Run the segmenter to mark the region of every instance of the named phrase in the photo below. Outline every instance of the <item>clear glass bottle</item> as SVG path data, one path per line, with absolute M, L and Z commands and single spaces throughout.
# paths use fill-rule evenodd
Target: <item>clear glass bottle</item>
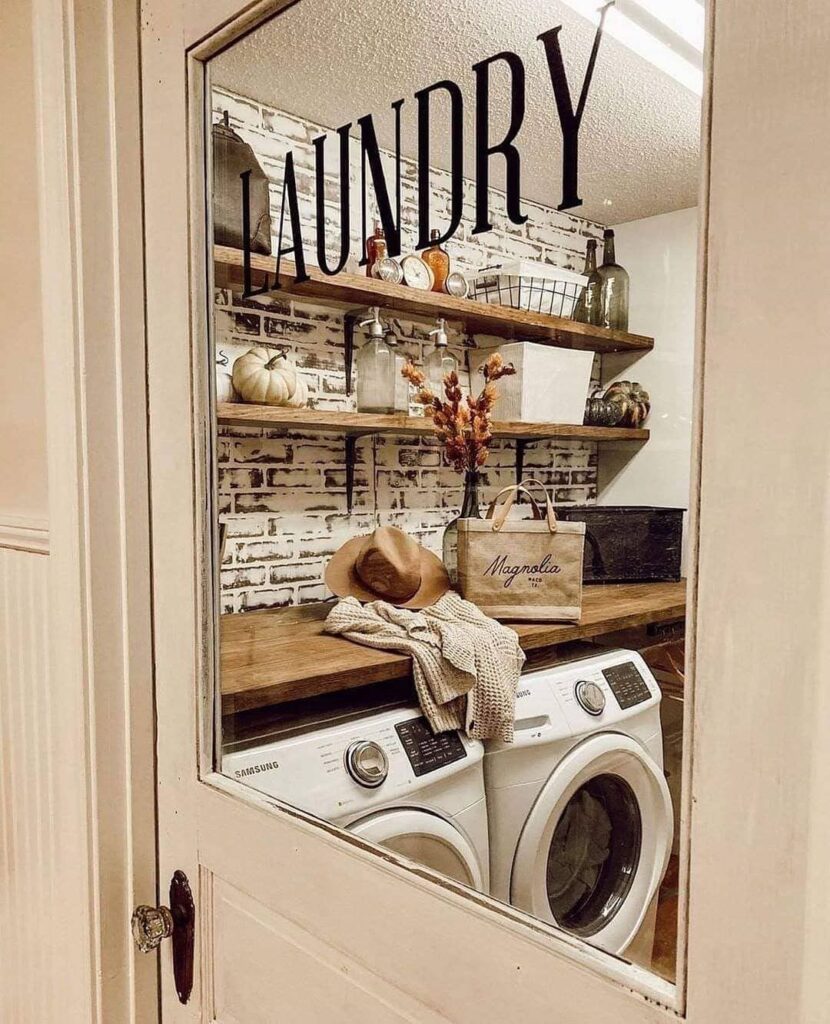
M 394 400 L 394 409 L 395 413 L 409 414 L 409 381 L 401 374 L 407 359 L 399 352 L 397 336 L 391 328 L 387 328 L 385 339 L 387 345 L 392 349 L 395 365 Z
M 587 241 L 585 263 L 582 273 L 588 279 L 585 287 L 575 304 L 572 318 L 576 321 L 588 324 L 598 324 L 600 316 L 601 279 L 597 272 L 596 256 L 597 242 L 594 238 Z
M 599 324 L 604 327 L 624 331 L 628 329 L 629 313 L 629 276 L 622 266 L 616 263 L 614 231 L 607 228 L 604 232 L 604 255 L 603 262 L 597 272 L 600 279 L 600 313 Z
M 360 324 L 361 327 L 368 327 L 367 339 L 356 353 L 357 386 L 356 390 L 358 411 L 370 413 L 394 413 L 395 379 L 395 354 L 385 340 L 384 327 L 379 315 L 379 307 L 371 307 L 370 318 Z
M 431 239 L 435 244 L 423 252 L 421 258 L 429 265 L 433 272 L 434 280 L 432 291 L 444 293 L 447 278 L 450 272 L 450 256 L 437 242 L 441 232 L 435 228 L 431 232 Z
M 425 369 L 428 383 L 432 391 L 441 398 L 444 394 L 443 385 L 444 377 L 451 372 L 459 370 L 457 359 L 448 351 L 448 340 L 446 330 L 446 319 L 439 318 L 435 329 L 428 333 L 435 338 L 434 348 L 427 357 L 425 361 Z
M 460 514 L 447 525 L 444 532 L 442 550 L 443 561 L 452 585 L 457 587 L 458 581 L 458 523 L 460 519 L 469 518 L 481 518 L 480 503 L 478 489 L 480 477 L 478 471 L 468 471 L 465 475 L 465 490 Z
M 387 243 L 385 238 L 385 234 L 380 222 L 375 222 L 374 231 L 373 235 L 368 238 L 366 242 L 366 254 L 367 258 L 366 271 L 366 276 L 373 277 L 373 269 L 376 262 L 387 255 Z

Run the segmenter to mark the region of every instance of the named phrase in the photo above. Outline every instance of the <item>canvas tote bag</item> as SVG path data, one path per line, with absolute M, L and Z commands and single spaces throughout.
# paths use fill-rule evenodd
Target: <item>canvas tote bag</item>
M 585 524 L 558 521 L 547 491 L 540 481 L 526 480 L 517 485 L 503 489 L 492 502 L 484 520 L 473 518 L 459 520 L 458 526 L 458 578 L 462 596 L 476 605 L 486 614 L 498 619 L 550 621 L 578 621 L 581 614 L 583 561 Z M 545 498 L 544 506 L 531 501 L 534 519 L 509 519 L 508 514 L 520 491 L 531 497 L 529 487 L 541 488 Z

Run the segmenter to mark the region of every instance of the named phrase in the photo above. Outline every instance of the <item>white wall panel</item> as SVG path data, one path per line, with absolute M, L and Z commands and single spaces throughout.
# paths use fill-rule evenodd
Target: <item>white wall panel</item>
M 48 986 L 43 981 L 50 974 L 49 945 L 43 941 L 43 930 L 49 921 L 51 869 L 59 849 L 59 837 L 54 833 L 53 748 L 48 724 L 50 699 L 47 651 L 48 621 L 47 584 L 48 558 L 43 554 L 0 547 L 0 1022 L 41 1022 L 47 1019 Z

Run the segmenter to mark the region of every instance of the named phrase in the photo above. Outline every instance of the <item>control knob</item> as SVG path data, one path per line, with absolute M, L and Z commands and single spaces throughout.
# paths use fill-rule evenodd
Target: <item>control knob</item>
M 362 741 L 353 742 L 346 751 L 345 760 L 347 769 L 352 778 L 361 785 L 368 788 L 374 788 L 380 786 L 388 776 L 388 758 L 381 746 L 374 741 Z
M 588 680 L 581 680 L 576 683 L 575 690 L 576 699 L 582 708 L 589 714 L 593 716 L 601 715 L 605 707 L 606 699 L 603 690 L 596 682 Z

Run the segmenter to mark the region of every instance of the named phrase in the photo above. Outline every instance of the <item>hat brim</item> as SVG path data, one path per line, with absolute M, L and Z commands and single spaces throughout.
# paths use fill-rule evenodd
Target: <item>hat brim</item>
M 431 606 L 450 589 L 450 583 L 444 564 L 436 555 L 419 545 L 421 583 L 417 592 L 405 601 L 396 601 L 370 590 L 357 575 L 355 565 L 361 549 L 366 539 L 366 535 L 353 538 L 342 545 L 330 559 L 325 571 L 325 584 L 338 597 L 352 596 L 363 602 L 383 600 L 397 607 L 415 609 L 421 609 Z

